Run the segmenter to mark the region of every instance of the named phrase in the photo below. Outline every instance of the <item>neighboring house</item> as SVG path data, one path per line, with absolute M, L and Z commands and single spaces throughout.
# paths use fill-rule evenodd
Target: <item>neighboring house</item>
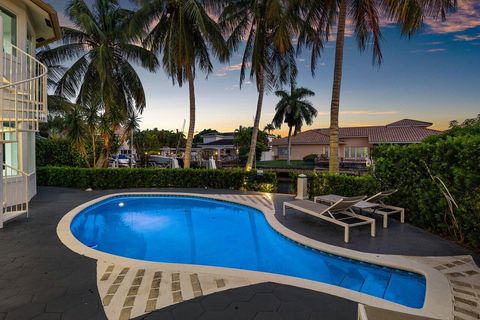
M 375 145 L 382 144 L 405 144 L 418 143 L 427 137 L 433 135 L 438 134 L 441 132 L 429 128 L 433 123 L 408 119 L 404 119 L 399 121 L 382 126 L 348 127 L 340 128 L 339 133 L 339 147 L 338 156 L 342 162 L 366 163 L 371 150 Z M 291 148 L 291 159 L 296 160 L 301 160 L 305 156 L 311 154 L 317 154 L 320 159 L 328 160 L 329 156 L 329 129 L 312 129 L 298 134 L 292 137 Z M 287 142 L 287 138 L 283 138 L 273 140 L 272 145 L 274 154 L 277 159 L 286 159 L 288 154 Z
M 0 121 L 0 158 L 2 162 L 2 170 L 0 170 L 0 199 L 2 203 L 2 208 L 0 212 L 0 228 L 4 227 L 3 223 L 22 214 L 28 213 L 28 202 L 36 193 L 35 144 L 35 134 L 39 128 L 39 123 L 47 120 L 47 70 L 45 66 L 35 59 L 36 48 L 60 39 L 61 35 L 57 14 L 48 4 L 39 0 L 1 0 L 0 5 Z
M 217 159 L 233 159 L 237 157 L 237 152 L 236 148 L 234 144 L 234 132 L 229 132 L 227 133 L 210 133 L 202 135 L 203 142 L 197 146 L 204 154 L 213 156 Z

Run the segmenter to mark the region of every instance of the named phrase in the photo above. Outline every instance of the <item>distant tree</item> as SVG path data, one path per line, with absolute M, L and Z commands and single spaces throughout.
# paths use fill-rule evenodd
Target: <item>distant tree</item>
M 193 142 L 196 143 L 202 143 L 203 141 L 202 137 L 201 136 L 206 134 L 213 133 L 219 133 L 218 131 L 214 129 L 208 128 L 209 129 L 204 129 L 196 134 L 193 139 Z
M 311 125 L 313 123 L 313 119 L 317 116 L 317 111 L 313 106 L 311 102 L 307 100 L 307 97 L 313 96 L 314 92 L 306 88 L 296 88 L 292 85 L 290 92 L 280 90 L 276 91 L 276 94 L 280 99 L 275 108 L 276 112 L 272 122 L 277 129 L 280 129 L 282 124 L 286 123 L 289 128 L 288 135 L 288 157 L 287 163 L 290 164 L 291 154 L 291 141 L 292 131 L 294 128 L 294 135 L 301 131 L 303 124 Z
M 234 145 L 237 147 L 240 160 L 243 162 L 247 160 L 249 153 L 250 149 L 250 145 L 253 129 L 252 127 L 244 127 L 240 126 L 235 132 Z M 258 136 L 255 151 L 256 159 L 260 159 L 261 153 L 268 150 L 268 136 L 266 132 L 259 130 L 258 132 Z
M 271 123 L 267 124 L 264 128 L 264 131 L 268 132 L 268 134 L 271 134 L 271 131 L 275 130 L 275 126 Z

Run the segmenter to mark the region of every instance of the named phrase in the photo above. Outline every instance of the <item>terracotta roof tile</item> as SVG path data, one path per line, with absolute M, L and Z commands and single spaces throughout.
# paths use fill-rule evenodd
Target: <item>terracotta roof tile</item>
M 364 137 L 368 138 L 370 144 L 389 143 L 416 143 L 420 142 L 427 137 L 433 135 L 441 133 L 439 131 L 427 128 L 431 123 L 407 119 L 404 119 L 385 126 L 352 127 L 340 128 L 339 133 L 340 144 L 344 142 L 341 139 L 359 137 Z M 329 129 L 313 129 L 298 134 L 292 138 L 292 144 L 312 144 L 329 145 Z M 272 140 L 272 145 L 287 145 L 287 138 L 286 138 Z

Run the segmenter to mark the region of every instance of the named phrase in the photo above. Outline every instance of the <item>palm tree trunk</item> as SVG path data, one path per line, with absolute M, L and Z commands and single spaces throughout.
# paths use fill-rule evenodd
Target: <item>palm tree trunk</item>
M 287 164 L 290 165 L 291 157 L 291 140 L 292 126 L 289 126 L 288 139 L 288 157 Z
M 338 150 L 339 142 L 339 127 L 338 120 L 342 72 L 343 60 L 344 42 L 346 19 L 346 0 L 341 0 L 339 7 L 339 11 L 338 26 L 336 42 L 335 62 L 334 71 L 334 78 L 332 92 L 330 123 L 330 150 L 329 171 L 333 173 L 339 173 L 339 167 Z
M 187 67 L 186 74 L 188 80 L 189 88 L 190 111 L 189 126 L 187 137 L 185 152 L 184 157 L 184 168 L 190 168 L 190 162 L 193 139 L 195 124 L 195 98 L 194 81 L 192 72 L 191 67 Z
M 96 150 L 95 135 L 96 134 L 92 133 L 92 149 L 93 153 L 92 168 L 95 168 L 96 164 Z
M 246 171 L 250 171 L 252 169 L 254 158 L 256 154 L 256 147 L 260 120 L 263 103 L 264 93 L 264 84 L 263 71 L 259 71 L 259 76 L 257 80 L 258 84 L 258 97 L 256 113 L 254 121 L 254 125 L 253 127 L 250 147 L 247 161 L 245 169 Z

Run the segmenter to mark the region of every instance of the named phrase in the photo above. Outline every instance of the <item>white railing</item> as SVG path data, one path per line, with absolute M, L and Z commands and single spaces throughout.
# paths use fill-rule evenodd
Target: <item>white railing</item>
M 4 48 L 0 54 L 2 56 L 0 69 L 2 77 L 0 84 L 0 121 L 0 131 L 1 135 L 0 142 L 13 142 L 18 141 L 18 132 L 27 131 L 38 131 L 39 127 L 39 122 L 46 121 L 47 117 L 47 67 L 34 57 L 12 44 L 4 44 Z
M 3 172 L 2 183 L 3 181 L 3 190 L 2 209 L 0 219 L 0 228 L 3 228 L 3 223 L 22 214 L 26 214 L 28 218 L 29 200 L 29 178 L 31 175 L 4 163 L 2 168 Z

